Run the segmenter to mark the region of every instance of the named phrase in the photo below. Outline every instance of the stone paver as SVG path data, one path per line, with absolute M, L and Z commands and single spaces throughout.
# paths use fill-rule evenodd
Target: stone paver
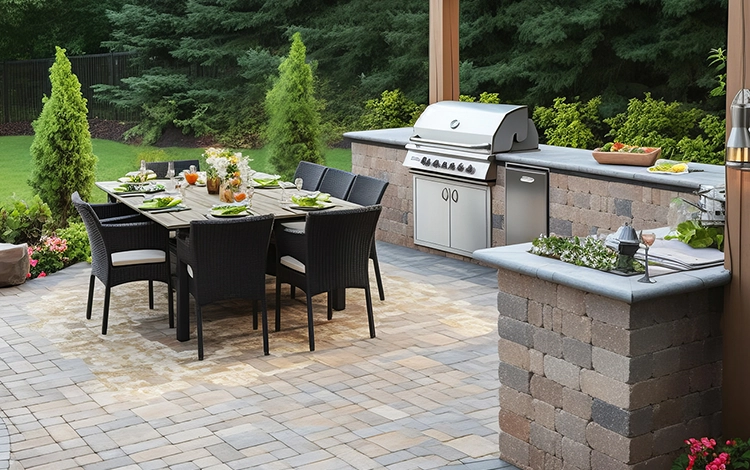
M 308 351 L 304 297 L 292 300 L 287 287 L 282 295 L 282 331 L 274 332 L 271 313 L 270 356 L 263 356 L 259 330 L 253 330 L 248 304 L 229 301 L 204 309 L 205 361 L 198 361 L 194 330 L 190 342 L 179 343 L 167 325 L 165 288 L 157 283 L 155 310 L 147 309 L 147 283 L 134 283 L 113 288 L 108 335 L 100 335 L 103 288 L 98 282 L 92 320 L 84 319 L 90 267 L 83 263 L 18 287 L 0 289 L 0 469 L 125 468 L 403 469 L 426 468 L 515 469 L 498 458 L 496 276 L 493 269 L 379 242 L 378 249 L 387 300 L 374 299 L 377 338 L 369 338 L 362 290 L 347 291 L 347 308 L 326 321 L 324 295 L 314 298 L 316 351 Z M 274 311 L 274 279 L 268 278 L 269 312 Z

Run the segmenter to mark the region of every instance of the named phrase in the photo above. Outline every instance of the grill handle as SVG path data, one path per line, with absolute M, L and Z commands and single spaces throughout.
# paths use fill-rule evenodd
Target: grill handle
M 441 145 L 454 147 L 467 149 L 480 150 L 484 149 L 488 150 L 491 148 L 491 144 L 487 143 L 481 144 L 463 144 L 452 142 L 442 141 L 438 140 L 426 139 L 415 135 L 410 138 L 410 142 L 411 141 L 424 144 Z

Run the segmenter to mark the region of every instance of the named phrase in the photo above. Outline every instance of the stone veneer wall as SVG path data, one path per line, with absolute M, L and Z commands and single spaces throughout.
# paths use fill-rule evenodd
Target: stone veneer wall
M 668 469 L 687 437 L 717 436 L 721 434 L 721 360 L 722 348 L 719 323 L 723 305 L 723 287 L 631 304 L 501 269 L 498 273 L 498 339 L 500 391 L 500 458 L 524 469 Z
M 635 228 L 654 228 L 668 225 L 669 204 L 675 197 L 682 196 L 695 201 L 697 196 L 670 190 L 646 187 L 636 183 L 632 184 L 593 179 L 593 177 L 575 176 L 550 172 L 550 231 L 561 236 L 583 236 L 600 233 L 607 234 L 615 231 L 632 217 Z M 414 245 L 413 230 L 412 176 L 402 164 L 407 152 L 403 147 L 359 142 L 352 142 L 352 164 L 353 172 L 385 179 L 390 182 L 382 202 L 384 208 L 375 238 L 391 243 L 433 253 L 469 260 L 462 256 Z M 496 184 L 492 189 L 492 246 L 505 246 L 505 167 L 499 164 Z

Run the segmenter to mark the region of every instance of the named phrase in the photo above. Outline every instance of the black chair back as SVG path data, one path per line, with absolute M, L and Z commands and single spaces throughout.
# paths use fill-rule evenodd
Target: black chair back
M 356 175 L 349 193 L 346 199 L 350 202 L 365 206 L 380 204 L 382 198 L 389 183 L 387 181 L 372 177 L 363 175 Z
M 146 162 L 146 169 L 154 171 L 156 177 L 161 179 L 166 177 L 166 175 L 168 168 L 168 161 L 161 161 L 157 162 Z M 196 170 L 199 170 L 200 166 L 199 160 L 178 160 L 174 161 L 174 167 L 175 175 L 178 175 L 181 171 L 189 169 L 191 165 L 195 166 Z
M 354 173 L 332 168 L 328 168 L 324 175 L 318 188 L 319 191 L 331 194 L 331 196 L 341 199 L 346 199 L 355 178 Z
M 369 206 L 350 210 L 310 212 L 307 216 L 305 230 L 307 245 L 305 264 L 305 274 L 311 295 L 349 287 L 369 288 L 369 254 L 382 206 Z
M 190 225 L 190 247 L 191 255 L 189 263 L 193 270 L 194 292 L 196 302 L 203 306 L 219 300 L 234 298 L 259 299 L 265 297 L 265 277 L 268 247 L 274 218 L 272 214 L 262 216 L 232 219 L 194 220 Z
M 90 204 L 82 200 L 77 190 L 71 196 L 72 202 L 82 219 L 88 235 L 91 250 L 92 262 L 91 273 L 101 280 L 106 284 L 108 279 L 109 257 L 100 228 L 102 223 Z
M 305 161 L 300 161 L 295 172 L 294 178 L 303 178 L 303 184 L 302 189 L 310 191 L 314 191 L 318 190 L 321 181 L 328 168 L 322 165 Z

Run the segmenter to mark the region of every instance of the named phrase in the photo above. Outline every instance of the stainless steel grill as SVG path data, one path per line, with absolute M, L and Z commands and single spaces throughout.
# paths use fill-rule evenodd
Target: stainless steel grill
M 538 134 L 534 125 L 528 116 L 527 106 L 449 101 L 442 101 L 428 106 L 414 125 L 414 133 L 406 147 L 408 151 L 403 164 L 414 170 L 489 182 L 496 179 L 495 155 L 499 153 L 532 150 L 538 149 Z

